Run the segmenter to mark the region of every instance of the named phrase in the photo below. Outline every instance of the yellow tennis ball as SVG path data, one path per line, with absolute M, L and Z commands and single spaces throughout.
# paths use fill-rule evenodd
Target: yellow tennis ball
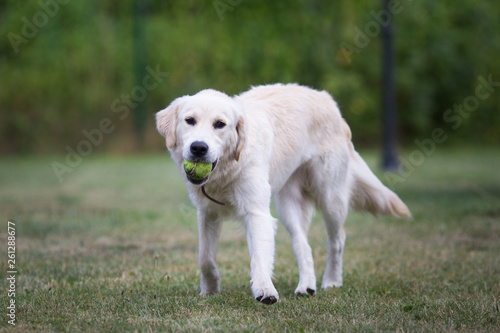
M 212 170 L 212 163 L 197 162 L 184 160 L 184 169 L 188 177 L 194 180 L 200 180 L 205 179 L 209 175 Z

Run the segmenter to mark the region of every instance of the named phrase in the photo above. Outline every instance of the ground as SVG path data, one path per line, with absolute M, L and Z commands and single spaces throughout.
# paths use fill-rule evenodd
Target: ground
M 252 300 L 249 282 L 249 259 L 243 228 L 236 222 L 226 222 L 221 238 L 218 254 L 223 294 L 206 297 L 197 296 L 200 274 L 197 264 L 197 242 L 196 211 L 189 202 L 184 183 L 168 155 L 113 156 L 95 155 L 87 157 L 59 182 L 51 166 L 53 161 L 63 162 L 65 158 L 31 157 L 2 158 L 0 162 L 0 197 L 2 258 L 0 269 L 1 310 L 0 331 L 89 331 L 269 331 L 393 331 L 406 332 L 445 331 L 500 331 L 500 152 L 493 149 L 437 150 L 394 187 L 415 216 L 409 221 L 351 213 L 346 224 L 347 239 L 344 261 L 344 287 L 319 292 L 313 297 L 296 298 L 293 293 L 298 281 L 298 270 L 288 235 L 281 225 L 278 230 L 274 282 L 280 294 L 280 301 L 271 307 Z M 309 235 L 319 282 L 325 266 L 326 240 L 321 215 L 316 214 Z M 8 296 L 7 235 L 8 220 L 15 223 L 16 267 L 17 271 L 15 297 Z M 16 302 L 16 326 L 8 325 L 7 306 L 11 298 Z M 372 167 L 377 170 L 377 153 L 361 152 Z M 383 173 L 378 173 L 383 181 L 389 178 Z

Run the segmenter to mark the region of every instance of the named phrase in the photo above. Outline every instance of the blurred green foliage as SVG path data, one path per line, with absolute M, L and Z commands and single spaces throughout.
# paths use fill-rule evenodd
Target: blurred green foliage
M 206 88 L 214 88 L 233 95 L 246 90 L 252 85 L 279 82 L 294 82 L 329 91 L 335 98 L 352 129 L 356 144 L 378 144 L 381 136 L 381 33 L 376 30 L 382 3 L 365 0 L 355 1 L 300 0 L 280 1 L 249 0 L 179 1 L 145 0 L 145 60 L 151 69 L 158 68 L 169 75 L 155 88 L 147 91 L 148 116 L 146 146 L 152 150 L 163 146 L 163 141 L 154 131 L 154 113 L 167 105 L 176 97 Z M 134 77 L 134 0 L 115 1 L 105 0 L 52 0 L 30 1 L 5 0 L 0 2 L 0 109 L 0 152 L 19 153 L 63 153 L 66 146 L 74 146 L 83 139 L 82 130 L 98 129 L 101 118 L 110 118 L 117 130 L 103 138 L 98 150 L 126 150 L 133 146 L 133 109 L 123 100 L 139 84 Z M 403 144 L 412 144 L 413 139 L 430 137 L 433 128 L 442 127 L 450 137 L 447 143 L 471 143 L 492 144 L 500 142 L 500 94 L 498 87 L 469 111 L 461 114 L 452 109 L 474 95 L 479 84 L 478 77 L 500 81 L 500 38 L 500 2 L 465 0 L 456 3 L 428 0 L 396 0 L 398 11 L 390 16 L 395 24 L 396 66 L 400 135 Z M 126 114 L 113 112 L 117 106 L 130 109 Z M 443 117 L 449 108 L 455 122 Z

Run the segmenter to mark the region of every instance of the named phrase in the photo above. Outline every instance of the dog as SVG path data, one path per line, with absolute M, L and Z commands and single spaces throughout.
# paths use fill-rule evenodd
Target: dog
M 190 198 L 196 207 L 199 233 L 199 262 L 201 273 L 200 294 L 220 293 L 220 276 L 216 263 L 216 248 L 223 220 L 236 217 L 244 224 L 250 257 L 251 290 L 255 299 L 265 304 L 273 304 L 280 299 L 272 280 L 277 220 L 270 214 L 270 203 L 274 195 L 278 217 L 290 234 L 299 270 L 299 282 L 294 294 L 301 295 L 314 295 L 317 287 L 312 252 L 307 240 L 307 235 L 315 207 L 322 211 L 327 233 L 327 263 L 320 288 L 338 287 L 342 285 L 342 262 L 345 240 L 344 224 L 349 208 L 374 214 L 410 218 L 410 211 L 397 195 L 382 184 L 355 150 L 351 140 L 351 132 L 336 103 L 329 93 L 294 84 L 274 84 L 254 87 L 248 91 L 233 97 L 212 89 L 203 90 L 194 95 L 176 98 L 167 108 L 156 113 L 157 130 L 166 138 L 166 145 L 186 182 Z M 213 164 L 211 173 L 204 179 L 192 179 L 183 169 L 183 160 Z

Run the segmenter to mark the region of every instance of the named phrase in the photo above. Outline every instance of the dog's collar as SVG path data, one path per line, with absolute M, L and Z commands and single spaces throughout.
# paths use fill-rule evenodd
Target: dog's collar
M 207 194 L 205 190 L 205 186 L 203 184 L 201 188 L 202 190 L 202 192 L 208 199 L 217 204 L 220 205 L 224 206 L 226 204 L 213 198 Z

